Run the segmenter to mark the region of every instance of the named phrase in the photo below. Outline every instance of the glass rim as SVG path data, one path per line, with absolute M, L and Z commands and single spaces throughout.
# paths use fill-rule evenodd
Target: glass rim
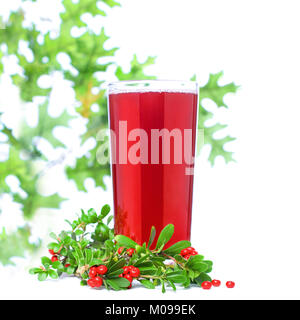
M 161 92 L 165 91 L 176 92 L 181 92 L 198 93 L 198 84 L 196 81 L 174 80 L 169 80 L 151 79 L 149 80 L 134 80 L 116 81 L 108 83 L 108 93 L 111 94 L 115 93 L 138 92 Z

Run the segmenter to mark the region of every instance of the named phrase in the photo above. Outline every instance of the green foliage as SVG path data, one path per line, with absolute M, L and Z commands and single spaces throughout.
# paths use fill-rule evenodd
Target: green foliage
M 130 72 L 126 73 L 124 73 L 121 67 L 117 67 L 116 74 L 117 78 L 121 81 L 130 80 L 145 80 L 156 79 L 156 77 L 154 76 L 149 76 L 145 75 L 144 70 L 147 66 L 152 66 L 155 62 L 155 57 L 148 57 L 148 59 L 143 63 L 139 63 L 139 62 L 136 55 L 134 55 L 133 59 L 131 62 L 131 68 Z
M 10 193 L 15 201 L 19 203 L 23 206 L 23 212 L 25 218 L 30 218 L 34 214 L 37 209 L 42 208 L 59 208 L 60 203 L 63 199 L 57 194 L 50 196 L 46 197 L 41 195 L 37 190 L 38 175 L 34 173 L 33 165 L 35 161 L 26 161 L 21 158 L 21 153 L 15 146 L 11 146 L 8 161 L 0 162 L 0 193 Z M 6 178 L 11 175 L 17 177 L 20 183 L 20 188 L 26 192 L 27 196 L 23 197 L 18 193 L 12 192 L 6 182 Z
M 187 260 L 182 257 L 179 259 L 178 253 L 190 245 L 190 241 L 182 241 L 165 250 L 165 246 L 172 236 L 174 232 L 174 225 L 168 225 L 163 229 L 158 238 L 158 242 L 155 247 L 160 249 L 151 250 L 146 245 L 140 246 L 134 241 L 126 236 L 120 235 L 114 236 L 113 229 L 109 229 L 103 219 L 109 212 L 109 205 L 104 205 L 99 216 L 93 208 L 86 212 L 82 211 L 81 216 L 76 220 L 72 222 L 68 222 L 72 230 L 62 231 L 59 236 L 52 234 L 49 235 L 57 242 L 49 243 L 48 248 L 53 250 L 59 261 L 52 262 L 47 256 L 41 258 L 42 267 L 30 269 L 30 274 L 37 275 L 39 281 L 44 281 L 49 277 L 56 279 L 64 273 L 77 276 L 81 279 L 81 285 L 86 285 L 89 277 L 89 271 L 91 267 L 102 265 L 107 266 L 107 271 L 105 275 L 101 275 L 106 289 L 121 290 L 127 289 L 131 283 L 126 279 L 119 276 L 124 273 L 123 267 L 128 266 L 132 266 L 138 268 L 140 272 L 136 279 L 147 289 L 155 289 L 156 286 L 162 285 L 162 292 L 166 292 L 166 285 L 168 285 L 174 290 L 176 290 L 176 284 L 188 287 L 192 284 L 198 284 L 200 287 L 204 279 L 210 279 L 207 273 L 212 272 L 212 262 L 204 260 L 203 256 L 199 255 L 192 256 Z M 95 240 L 99 226 L 105 226 L 109 231 L 105 238 Z M 136 250 L 132 256 L 128 255 L 126 249 L 135 248 Z M 152 233 L 155 234 L 155 228 L 152 226 Z M 119 252 L 120 247 L 125 247 L 123 251 Z M 172 264 L 166 262 L 172 260 Z
M 0 262 L 5 265 L 13 264 L 11 260 L 12 257 L 24 257 L 25 250 L 31 252 L 32 252 L 39 247 L 40 243 L 31 243 L 29 240 L 30 234 L 30 230 L 28 226 L 23 227 L 19 228 L 15 233 L 7 234 L 4 228 L 0 234 Z
M 228 142 L 235 140 L 236 139 L 229 136 L 227 136 L 221 139 L 215 139 L 214 136 L 215 133 L 227 127 L 227 125 L 223 125 L 218 123 L 210 127 L 206 126 L 205 122 L 213 117 L 213 113 L 206 110 L 203 104 L 203 99 L 209 99 L 216 103 L 217 107 L 223 107 L 228 108 L 224 101 L 225 95 L 229 93 L 234 93 L 238 90 L 238 86 L 233 83 L 231 83 L 221 86 L 217 83 L 223 75 L 223 72 L 220 72 L 216 74 L 210 74 L 208 82 L 202 87 L 200 87 L 199 102 L 199 114 L 198 125 L 200 129 L 204 129 L 204 144 L 207 144 L 211 146 L 210 154 L 208 159 L 212 165 L 213 165 L 217 156 L 222 156 L 227 163 L 233 161 L 233 153 L 228 151 L 224 150 L 224 145 Z M 195 76 L 192 80 L 196 80 Z
M 5 193 L 10 194 L 15 201 L 21 205 L 25 218 L 31 218 L 39 208 L 59 208 L 60 204 L 64 199 L 57 194 L 47 197 L 42 196 L 38 187 L 38 183 L 41 173 L 37 168 L 37 163 L 42 161 L 45 167 L 53 163 L 40 151 L 39 144 L 43 138 L 55 148 L 59 147 L 68 152 L 67 145 L 53 134 L 53 130 L 59 126 L 69 128 L 69 122 L 75 117 L 69 115 L 67 111 L 63 111 L 61 115 L 53 119 L 48 112 L 53 87 L 42 88 L 39 84 L 39 79 L 43 76 L 52 76 L 55 72 L 59 72 L 65 80 L 69 81 L 74 91 L 77 103 L 76 108 L 76 118 L 87 120 L 86 131 L 82 136 L 82 143 L 91 138 L 95 139 L 98 131 L 108 127 L 107 101 L 105 91 L 102 87 L 103 81 L 101 73 L 108 71 L 108 67 L 114 63 L 114 56 L 117 48 L 107 48 L 108 37 L 102 25 L 97 32 L 90 29 L 89 25 L 81 19 L 84 13 L 88 13 L 93 16 L 106 16 L 105 6 L 98 6 L 97 2 L 103 2 L 109 9 L 121 5 L 113 0 L 80 0 L 75 3 L 71 0 L 63 0 L 64 11 L 60 15 L 61 21 L 57 35 L 53 36 L 50 29 L 45 32 L 41 32 L 35 23 L 29 24 L 24 24 L 25 14 L 20 8 L 11 13 L 7 22 L 5 20 L 5 29 L 0 30 L 0 77 L 4 70 L 4 57 L 15 56 L 21 71 L 11 75 L 12 81 L 19 89 L 21 99 L 26 103 L 36 103 L 36 97 L 43 98 L 43 103 L 39 105 L 39 120 L 37 126 L 32 129 L 24 120 L 18 130 L 9 127 L 0 120 L 0 131 L 6 138 L 5 144 L 9 145 L 9 154 L 6 160 L 0 162 L 0 196 Z M 227 126 L 219 124 L 211 127 L 205 126 L 205 121 L 214 115 L 203 107 L 203 99 L 209 99 L 215 102 L 218 107 L 227 107 L 224 102 L 224 96 L 228 93 L 236 92 L 238 87 L 233 83 L 221 86 L 217 83 L 223 73 L 210 75 L 208 83 L 200 89 L 199 128 L 205 128 L 205 139 L 204 143 L 211 146 L 209 161 L 213 164 L 217 156 L 221 156 L 228 162 L 233 160 L 232 153 L 224 150 L 224 145 L 234 138 L 228 137 L 221 139 L 215 139 L 213 134 Z M 97 162 L 96 153 L 101 142 L 97 141 L 95 147 L 76 161 L 73 167 L 64 167 L 68 179 L 74 181 L 79 191 L 86 191 L 84 183 L 87 178 L 93 179 L 97 187 L 106 188 L 102 178 L 111 174 L 108 165 L 103 166 Z M 155 79 L 155 75 L 148 75 L 145 70 L 155 63 L 155 57 L 150 57 L 141 63 L 134 54 L 129 72 L 125 73 L 120 66 L 116 66 L 114 75 L 117 80 L 136 80 Z M 25 196 L 12 191 L 6 182 L 6 178 L 11 175 L 17 177 Z M 32 55 L 32 59 L 27 58 L 19 49 L 21 41 L 25 42 Z M 59 54 L 64 54 L 69 60 L 73 71 L 60 63 L 58 58 Z M 84 31 L 77 37 L 72 36 L 71 31 L 75 26 Z M 13 257 L 13 252 L 20 252 L 20 248 L 16 246 L 10 250 Z M 2 262 L 8 263 L 7 258 L 0 258 Z M 25 108 L 30 108 L 31 104 L 26 104 Z M 91 107 L 97 104 L 98 110 Z M 12 237 L 19 237 L 16 232 Z
M 32 146 L 34 138 L 42 137 L 48 141 L 54 147 L 64 147 L 64 143 L 55 137 L 53 133 L 54 128 L 59 127 L 68 127 L 69 121 L 75 117 L 71 116 L 65 111 L 57 118 L 53 118 L 49 116 L 48 109 L 48 104 L 44 104 L 39 107 L 39 113 L 38 122 L 37 126 L 33 128 L 28 126 L 25 120 L 21 126 L 21 134 L 18 140 L 27 150 Z

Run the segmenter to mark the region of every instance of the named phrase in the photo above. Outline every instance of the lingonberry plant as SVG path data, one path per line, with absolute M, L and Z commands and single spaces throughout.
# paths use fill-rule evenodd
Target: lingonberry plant
M 149 241 L 141 246 L 131 239 L 123 235 L 114 235 L 114 230 L 108 226 L 113 218 L 110 214 L 110 205 L 104 205 L 98 215 L 93 208 L 86 212 L 82 211 L 80 217 L 73 222 L 67 221 L 70 226 L 70 230 L 61 232 L 58 236 L 52 232 L 51 236 L 55 241 L 49 244 L 48 247 L 51 258 L 46 256 L 41 258 L 41 266 L 30 270 L 30 274 L 37 274 L 40 281 L 44 281 L 49 277 L 56 280 L 63 274 L 73 275 L 81 279 L 81 285 L 87 285 L 93 288 L 99 288 L 103 286 L 107 289 L 119 290 L 124 289 L 130 289 L 134 280 L 149 289 L 153 289 L 160 284 L 164 293 L 167 285 L 176 290 L 176 284 L 188 288 L 192 283 L 209 290 L 211 286 L 211 279 L 208 274 L 212 271 L 212 262 L 207 260 L 194 249 L 189 241 L 180 241 L 168 248 L 166 246 L 174 232 L 174 227 L 171 223 L 165 227 L 158 237 L 155 248 L 150 249 L 154 241 L 156 234 L 155 227 L 152 227 Z

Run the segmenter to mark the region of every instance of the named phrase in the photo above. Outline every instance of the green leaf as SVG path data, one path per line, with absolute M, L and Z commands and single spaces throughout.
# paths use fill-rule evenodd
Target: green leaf
M 181 263 L 186 263 L 186 261 L 181 255 L 177 254 L 173 257 L 177 260 L 175 261 L 177 261 Z
M 49 235 L 52 239 L 57 240 L 57 237 L 55 233 L 51 232 Z
M 85 249 L 85 261 L 86 265 L 89 265 L 93 258 L 93 253 L 91 249 Z
M 113 280 L 111 278 L 111 281 L 113 281 L 121 288 L 127 288 L 130 284 L 130 283 L 127 279 L 123 278 L 117 278 Z
M 224 75 L 222 71 L 215 74 L 210 74 L 208 82 L 204 86 L 200 88 L 200 101 L 201 103 L 203 99 L 207 98 L 212 100 L 216 103 L 218 107 L 222 107 L 228 108 L 224 101 L 224 96 L 228 94 L 229 93 L 236 93 L 239 87 L 233 83 L 234 82 L 221 86 L 218 83 L 220 79 Z
M 67 274 L 71 275 L 75 273 L 76 269 L 75 267 L 69 266 L 66 271 L 67 273 Z
M 136 55 L 134 55 L 133 59 L 131 62 L 131 68 L 129 72 L 130 73 L 124 73 L 121 67 L 116 68 L 116 73 L 115 73 L 118 79 L 123 81 L 126 80 L 145 80 L 154 79 L 157 77 L 153 76 L 149 76 L 144 73 L 144 69 L 145 67 L 153 65 L 155 62 L 156 57 L 148 57 L 146 61 L 143 63 L 139 63 L 139 62 Z
M 120 3 L 117 2 L 113 0 L 101 0 L 109 6 L 109 7 L 120 6 Z
M 55 252 L 53 253 L 58 253 L 61 247 L 61 245 L 57 243 L 53 243 L 55 242 L 48 244 L 48 246 L 47 246 L 49 250 L 53 250 Z
M 114 216 L 109 216 L 107 220 L 107 225 L 111 224 L 110 223 L 114 218 Z
M 106 240 L 105 243 L 105 245 L 108 250 L 109 251 L 113 251 L 114 247 L 114 244 L 112 240 Z
M 116 278 L 114 277 L 118 276 L 124 272 L 123 269 L 119 269 L 117 270 L 112 272 L 108 272 L 110 273 L 106 276 L 109 278 Z
M 176 287 L 172 281 L 170 280 L 168 280 L 168 284 L 171 286 L 174 291 L 176 291 Z
M 73 230 L 73 225 L 69 220 L 65 219 L 65 222 L 69 224 L 69 225 Z
M 152 226 L 149 239 L 148 244 L 148 246 L 146 247 L 150 248 L 155 238 L 156 234 L 156 230 L 155 226 Z
M 123 246 L 127 248 L 135 248 L 138 244 L 136 242 L 129 238 L 123 235 L 116 235 L 115 238 L 115 240 L 119 246 Z
M 207 271 L 209 267 L 210 266 L 203 261 L 203 257 L 201 256 L 195 255 L 197 256 L 191 256 L 186 264 L 186 268 L 187 268 L 194 271 L 199 273 Z
M 206 121 L 213 118 L 213 113 L 206 110 L 204 105 L 205 99 L 209 99 L 216 103 L 217 107 L 222 107 L 229 108 L 224 101 L 224 97 L 229 93 L 235 93 L 239 87 L 233 83 L 231 83 L 221 86 L 218 83 L 220 79 L 223 75 L 223 71 L 215 74 L 210 74 L 208 82 L 204 86 L 199 88 L 199 112 L 198 125 L 199 129 L 204 129 L 204 139 L 198 139 L 198 154 L 200 151 L 203 143 L 211 146 L 211 150 L 209 156 L 209 161 L 213 166 L 215 162 L 215 159 L 219 156 L 223 157 L 226 162 L 234 161 L 233 156 L 233 152 L 226 151 L 224 148 L 225 144 L 229 142 L 234 141 L 236 139 L 229 136 L 219 139 L 214 138 L 215 133 L 227 127 L 227 125 L 223 125 L 219 123 L 209 127 L 206 125 Z
M 166 291 L 165 287 L 165 283 L 166 282 L 162 281 L 162 293 L 165 293 Z
M 94 259 L 90 262 L 90 266 L 96 266 L 104 264 L 104 262 L 100 259 L 96 258 L 98 259 Z
M 45 281 L 46 280 L 48 276 L 48 272 L 42 272 L 44 273 L 39 273 L 38 276 L 38 280 L 41 281 Z
M 67 236 L 63 241 L 64 245 L 66 245 L 66 246 L 70 245 L 70 244 L 72 240 L 73 239 L 69 236 Z
M 207 268 L 205 272 L 208 273 L 210 273 L 212 271 L 213 267 L 213 262 L 208 260 L 206 260 L 202 262 L 205 263 L 207 266 Z
M 54 118 L 49 115 L 48 110 L 48 105 L 49 104 L 45 103 L 39 107 L 39 116 L 37 126 L 33 128 L 28 126 L 26 122 L 22 122 L 21 131 L 19 140 L 24 146 L 32 144 L 33 139 L 37 137 L 42 137 L 52 144 L 53 147 L 63 147 L 64 143 L 53 135 L 54 128 L 59 127 L 57 126 L 64 127 L 68 127 L 69 121 L 75 118 L 71 116 L 65 111 L 58 117 Z
M 88 224 L 89 223 L 89 219 L 88 215 L 85 214 L 83 210 L 82 211 L 81 219 L 84 223 Z
M 176 243 L 164 251 L 166 254 L 171 255 L 179 254 L 181 251 L 182 250 L 186 248 L 191 246 L 191 245 L 190 241 L 183 240 Z
M 120 269 L 124 267 L 126 264 L 126 263 L 125 259 L 122 259 L 118 261 L 111 266 L 108 270 L 108 274 L 110 274 L 110 273 Z
M 185 272 L 181 271 L 177 271 L 175 272 L 171 272 L 167 274 L 167 280 L 172 281 L 174 283 L 184 283 L 187 279 L 187 274 L 186 276 Z
M 155 286 L 151 281 L 147 280 L 139 280 L 139 281 L 145 288 L 150 289 L 155 289 Z
M 48 272 L 49 276 L 53 279 L 58 279 L 58 275 L 56 271 L 50 269 Z
M 45 256 L 41 258 L 41 261 L 44 266 L 48 265 L 48 266 L 52 264 L 51 258 L 50 260 L 49 258 Z
M 137 260 L 134 264 L 134 266 L 138 267 L 139 266 L 146 260 L 150 257 L 150 254 L 147 254 Z
M 4 228 L 0 234 L 0 262 L 4 265 L 14 265 L 11 259 L 14 257 L 24 257 L 26 252 L 31 253 L 35 251 L 36 249 L 40 247 L 40 242 L 34 243 L 30 242 L 29 239 L 31 233 L 29 226 L 25 225 L 24 227 L 18 228 L 15 232 L 7 234 Z
M 117 291 L 121 289 L 122 288 L 127 288 L 130 284 L 130 283 L 127 279 L 123 278 L 117 278 L 115 279 L 107 279 L 106 281 L 109 286 L 113 289 Z
M 157 272 L 157 268 L 152 261 L 146 261 L 148 262 L 144 262 L 139 264 L 138 265 L 139 270 L 140 268 L 141 274 L 148 274 L 149 276 L 150 272 L 152 274 L 156 272 Z
M 78 228 L 75 232 L 76 235 L 79 236 L 85 233 L 84 232 L 84 231 L 79 229 Z
M 6 183 L 6 177 L 10 175 L 16 176 L 20 182 L 20 187 L 24 190 L 27 195 L 26 197 L 21 197 L 19 193 L 11 193 L 14 201 L 21 204 L 23 208 L 24 217 L 28 218 L 32 217 L 35 213 L 37 209 L 42 208 L 51 208 L 56 209 L 60 207 L 60 203 L 65 199 L 61 197 L 57 194 L 50 196 L 45 197 L 39 194 L 37 190 L 38 176 L 34 171 L 33 164 L 25 160 L 22 160 L 22 156 L 20 151 L 12 145 L 10 148 L 8 160 L 4 162 L 0 162 L 0 193 L 10 193 L 10 190 Z M 21 144 L 24 142 L 18 142 Z
M 197 283 L 200 287 L 201 285 L 204 281 L 210 281 L 212 280 L 210 276 L 209 276 L 205 273 L 201 273 L 195 280 L 196 284 Z
M 103 206 L 101 210 L 101 218 L 103 219 L 110 213 L 111 209 L 109 205 L 107 204 Z
M 23 187 L 21 183 L 22 190 L 23 189 L 30 192 L 28 197 L 24 199 L 20 197 L 20 195 L 19 194 L 15 194 L 13 198 L 17 202 L 23 205 L 23 212 L 25 216 L 29 218 L 33 216 L 35 214 L 36 210 L 42 208 L 46 208 L 59 209 L 60 207 L 60 203 L 66 199 L 61 197 L 57 194 L 55 194 L 51 196 L 45 197 L 40 195 L 34 190 L 29 191 L 28 187 Z
M 163 248 L 168 242 L 172 237 L 174 233 L 174 225 L 170 224 L 169 224 L 162 230 L 158 238 L 156 246 L 156 250 L 161 249 L 159 248 L 163 249 Z
M 32 268 L 29 270 L 29 274 L 33 275 L 36 274 L 44 272 L 42 269 L 38 268 Z
M 88 192 L 84 185 L 86 179 L 90 178 L 94 180 L 96 187 L 102 187 L 104 190 L 106 187 L 103 181 L 104 176 L 108 176 L 110 173 L 110 166 L 101 165 L 96 161 L 96 156 L 91 158 L 84 156 L 78 159 L 74 168 L 70 167 L 66 168 L 66 173 L 69 180 L 74 180 L 79 191 L 83 191 Z
M 96 211 L 94 209 L 90 209 L 88 212 L 89 219 L 89 223 L 96 223 L 98 221 L 98 217 Z
M 52 268 L 59 270 L 57 271 L 61 271 L 63 272 L 65 268 L 64 268 L 63 264 L 59 261 L 54 262 L 52 264 Z

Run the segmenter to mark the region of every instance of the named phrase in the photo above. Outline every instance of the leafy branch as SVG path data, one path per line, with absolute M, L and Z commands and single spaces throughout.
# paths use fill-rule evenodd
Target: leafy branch
M 106 289 L 120 290 L 130 288 L 134 278 L 147 289 L 153 289 L 161 284 L 162 293 L 166 291 L 166 285 L 176 290 L 176 284 L 188 288 L 192 283 L 200 286 L 205 281 L 212 281 L 208 274 L 212 271 L 212 262 L 207 260 L 196 252 L 191 257 L 184 257 L 181 253 L 192 245 L 189 241 L 181 241 L 167 248 L 168 244 L 174 233 L 174 226 L 170 224 L 161 231 L 154 250 L 150 249 L 156 234 L 155 227 L 152 227 L 149 241 L 141 246 L 131 239 L 123 235 L 114 235 L 114 231 L 108 226 L 113 216 L 108 216 L 111 208 L 106 204 L 98 215 L 93 208 L 86 212 L 82 211 L 80 217 L 72 222 L 67 221 L 71 229 L 66 231 L 62 231 L 58 236 L 53 233 L 49 235 L 55 240 L 47 246 L 53 258 L 45 256 L 41 258 L 41 267 L 30 269 L 30 273 L 38 275 L 38 280 L 43 281 L 49 277 L 56 279 L 65 274 L 76 276 L 81 280 L 81 285 L 88 285 L 94 288 L 104 285 Z

